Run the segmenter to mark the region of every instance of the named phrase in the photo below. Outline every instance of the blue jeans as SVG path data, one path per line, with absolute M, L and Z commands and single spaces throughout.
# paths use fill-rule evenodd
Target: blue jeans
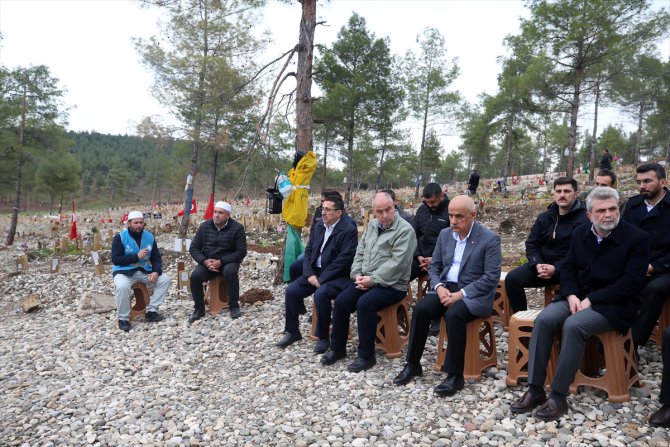
M 131 277 L 118 272 L 113 278 L 115 286 L 115 297 L 117 308 L 117 319 L 128 321 L 130 316 L 131 307 L 130 302 L 132 291 L 131 289 L 134 284 L 140 282 L 146 285 L 150 290 L 153 289 L 153 294 L 151 295 L 150 302 L 147 307 L 147 312 L 156 312 L 163 302 L 170 285 L 170 278 L 164 273 L 160 275 L 155 283 L 149 282 L 148 275 L 137 270 Z

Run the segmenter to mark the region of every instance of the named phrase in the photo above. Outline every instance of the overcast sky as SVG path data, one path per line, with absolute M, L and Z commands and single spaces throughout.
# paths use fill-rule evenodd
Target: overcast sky
M 135 126 L 144 116 L 161 115 L 167 120 L 167 113 L 151 96 L 152 75 L 143 67 L 131 42 L 132 37 L 148 37 L 158 33 L 157 23 L 159 16 L 155 11 L 140 9 L 138 3 L 130 0 L 0 0 L 0 31 L 4 39 L 0 42 L 0 63 L 8 68 L 46 64 L 67 90 L 64 100 L 70 110 L 68 127 L 73 130 L 118 134 L 135 133 Z M 329 45 L 354 11 L 366 19 L 369 30 L 378 37 L 390 37 L 392 53 L 403 55 L 408 48 L 416 49 L 415 37 L 427 27 L 436 28 L 446 37 L 447 58 L 457 57 L 461 73 L 454 85 L 468 101 L 475 102 L 480 92 L 495 93 L 499 68 L 496 58 L 506 53 L 501 40 L 507 35 L 518 33 L 519 17 L 526 14 L 522 2 L 515 0 L 332 0 L 326 3 L 320 1 L 317 7 L 318 20 L 327 22 L 316 30 L 316 43 Z M 290 5 L 270 0 L 259 29 L 269 29 L 274 37 L 274 44 L 264 56 L 268 62 L 297 43 L 300 6 L 296 1 Z M 669 6 L 670 0 L 654 1 L 656 7 Z M 670 51 L 670 42 L 663 43 L 665 58 Z M 604 117 L 605 122 L 621 118 Z

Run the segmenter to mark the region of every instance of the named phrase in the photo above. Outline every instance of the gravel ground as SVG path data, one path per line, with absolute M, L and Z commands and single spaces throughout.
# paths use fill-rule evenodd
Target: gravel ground
M 60 273 L 48 275 L 48 259 L 31 261 L 30 271 L 12 275 L 17 249 L 0 251 L 0 392 L 0 446 L 124 446 L 147 445 L 256 446 L 260 445 L 331 446 L 485 446 L 547 445 L 554 446 L 666 446 L 670 439 L 666 430 L 649 427 L 645 419 L 658 408 L 661 366 L 659 351 L 653 345 L 643 351 L 640 376 L 645 387 L 633 389 L 631 402 L 610 404 L 604 392 L 588 388 L 570 397 L 571 411 L 558 422 L 546 423 L 527 415 L 513 415 L 508 409 L 524 388 L 506 386 L 507 333 L 496 325 L 498 367 L 487 370 L 480 382 L 466 384 L 465 389 L 452 398 L 437 398 L 432 391 L 444 378 L 431 368 L 436 356 L 436 338 L 430 338 L 423 360 L 424 376 L 404 387 L 395 387 L 391 381 L 403 366 L 403 359 L 389 360 L 378 351 L 376 367 L 357 375 L 346 371 L 347 360 L 328 367 L 321 366 L 308 337 L 284 350 L 273 347 L 283 331 L 283 299 L 285 286 L 271 287 L 274 268 L 263 267 L 274 255 L 250 252 L 241 273 L 242 292 L 254 287 L 270 289 L 276 300 L 242 307 L 242 318 L 232 321 L 226 312 L 188 325 L 192 302 L 179 300 L 176 291 L 176 259 L 189 260 L 186 256 L 165 250 L 173 245 L 165 236 L 159 239 L 174 286 L 161 310 L 167 319 L 157 324 L 137 320 L 128 334 L 118 330 L 113 312 L 78 318 L 75 313 L 81 295 L 86 291 L 113 294 L 112 274 L 97 277 L 87 256 L 70 256 L 63 259 Z M 38 311 L 26 314 L 18 307 L 21 297 L 37 292 L 43 301 Z M 305 337 L 310 332 L 310 322 L 303 316 L 300 329 Z M 348 346 L 350 360 L 355 355 L 356 330 Z M 538 293 L 530 301 L 540 302 Z

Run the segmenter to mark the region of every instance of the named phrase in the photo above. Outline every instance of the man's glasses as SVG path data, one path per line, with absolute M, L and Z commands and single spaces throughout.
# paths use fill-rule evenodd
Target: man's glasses
M 339 209 L 333 208 L 322 207 L 322 212 L 328 212 L 339 211 Z

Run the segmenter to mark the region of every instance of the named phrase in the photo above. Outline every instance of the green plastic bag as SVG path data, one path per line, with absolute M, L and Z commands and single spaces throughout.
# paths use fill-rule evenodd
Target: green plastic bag
M 304 247 L 300 236 L 296 229 L 292 225 L 287 225 L 287 231 L 284 255 L 284 273 L 283 278 L 284 282 L 290 281 L 290 266 L 304 251 Z

